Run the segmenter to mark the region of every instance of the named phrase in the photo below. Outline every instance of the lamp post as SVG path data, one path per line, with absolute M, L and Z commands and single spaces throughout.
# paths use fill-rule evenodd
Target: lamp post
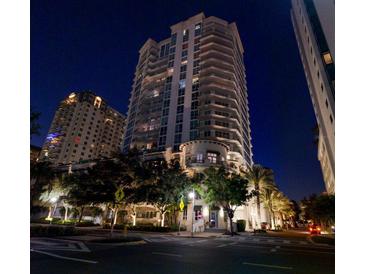
M 189 198 L 192 199 L 192 217 L 191 232 L 191 237 L 193 237 L 193 230 L 194 226 L 193 228 L 195 213 L 194 215 L 195 211 L 194 213 L 195 199 L 195 191 L 193 188 L 193 191 L 189 193 Z

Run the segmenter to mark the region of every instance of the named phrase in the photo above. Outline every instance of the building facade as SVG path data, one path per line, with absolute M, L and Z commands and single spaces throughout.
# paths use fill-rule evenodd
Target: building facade
M 110 157 L 114 153 L 119 152 L 121 147 L 125 120 L 124 116 L 106 104 L 105 100 L 91 92 L 85 91 L 86 92 L 72 93 L 61 102 L 56 112 L 41 152 L 40 161 L 49 161 L 56 165 L 72 164 L 85 162 L 103 157 Z
M 123 152 L 133 148 L 144 151 L 144 160 L 163 159 L 168 161 L 178 160 L 183 168 L 189 172 L 200 172 L 210 166 L 223 165 L 230 169 L 238 171 L 252 165 L 252 151 L 247 89 L 243 59 L 244 49 L 235 23 L 231 23 L 213 16 L 207 17 L 202 13 L 171 26 L 171 36 L 159 42 L 149 38 L 139 51 L 140 56 L 136 69 L 129 107 L 123 144 Z M 199 230 L 209 227 L 214 228 L 226 228 L 227 224 L 223 210 L 218 207 L 209 207 L 197 196 L 194 208 L 190 204 L 183 216 L 184 223 L 188 229 L 192 226 L 193 213 L 195 217 L 194 225 L 201 223 Z M 247 206 L 239 208 L 234 218 L 247 220 L 247 226 L 260 226 L 252 218 L 254 207 Z
M 307 81 L 309 90 L 313 105 L 319 131 L 318 146 L 318 158 L 320 162 L 327 193 L 331 194 L 335 194 L 335 5 L 333 0 L 292 0 L 292 4 L 291 17 Z

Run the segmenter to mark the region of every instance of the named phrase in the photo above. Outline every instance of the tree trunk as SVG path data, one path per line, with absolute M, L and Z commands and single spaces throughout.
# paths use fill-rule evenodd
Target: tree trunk
M 68 208 L 69 207 L 65 206 L 65 210 L 64 221 L 67 221 L 68 219 Z
M 116 222 L 118 210 L 118 208 L 115 208 L 111 211 L 115 214 L 112 215 L 111 222 L 111 227 L 110 234 L 111 238 L 113 236 L 114 226 Z
M 231 236 L 233 236 L 234 235 L 233 230 L 233 223 L 232 218 L 229 218 L 230 222 L 230 228 Z
M 161 227 L 164 227 L 165 217 L 165 212 L 162 213 L 161 211 L 162 216 L 161 223 Z
M 231 236 L 235 235 L 234 234 L 233 227 L 233 222 L 232 220 L 234 216 L 234 213 L 232 209 L 228 209 L 227 212 L 229 214 L 227 214 L 229 218 L 230 222 L 230 228 Z
M 83 215 L 84 207 L 81 207 L 81 209 L 78 221 L 77 223 L 79 224 L 81 222 Z
M 260 202 L 259 187 L 259 186 L 257 183 L 255 186 L 255 189 L 257 192 L 256 200 L 257 204 L 257 218 L 259 229 L 261 229 L 261 217 Z

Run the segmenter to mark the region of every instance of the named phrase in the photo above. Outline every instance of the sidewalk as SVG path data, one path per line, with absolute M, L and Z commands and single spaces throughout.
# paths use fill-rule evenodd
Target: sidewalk
M 227 237 L 231 237 L 231 235 L 226 235 L 221 232 L 194 232 L 193 237 L 200 238 L 210 238 Z M 191 232 L 189 231 L 182 231 L 181 231 L 179 236 L 178 233 L 179 232 L 173 232 L 169 233 L 170 235 L 178 237 L 191 237 Z M 239 232 L 238 235 L 234 235 L 237 236 L 246 236 L 253 233 L 245 232 Z

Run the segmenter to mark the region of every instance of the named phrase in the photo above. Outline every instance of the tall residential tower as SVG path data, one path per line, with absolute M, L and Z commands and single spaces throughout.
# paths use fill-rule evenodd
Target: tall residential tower
M 135 74 L 133 88 L 130 100 L 123 150 L 126 151 L 133 147 L 144 150 L 147 156 L 160 154 L 166 159 L 179 158 L 185 168 L 224 163 L 237 168 L 252 165 L 252 155 L 247 90 L 243 60 L 243 46 L 235 23 L 228 23 L 223 20 L 212 16 L 207 18 L 201 13 L 171 27 L 171 36 L 159 42 L 148 39 L 139 51 L 140 55 Z
M 293 25 L 309 89 L 319 130 L 318 151 L 318 158 L 320 162 L 327 192 L 331 194 L 335 194 L 335 5 L 333 0 L 292 0 L 292 10 L 291 12 Z
M 123 147 L 124 153 L 133 147 L 143 151 L 144 160 L 164 159 L 168 161 L 179 161 L 182 167 L 190 173 L 202 170 L 210 166 L 218 166 L 223 165 L 232 170 L 244 169 L 252 164 L 252 152 L 247 90 L 243 57 L 244 49 L 235 23 L 229 23 L 214 16 L 208 17 L 201 13 L 171 26 L 171 36 L 159 42 L 148 39 L 139 51 L 140 55 L 136 69 L 127 118 Z M 190 231 L 192 223 L 192 216 L 195 216 L 194 227 L 207 228 L 225 228 L 228 223 L 222 208 L 207 205 L 199 198 L 195 200 L 194 209 L 190 203 L 183 215 L 183 223 Z M 237 208 L 235 219 L 246 220 L 247 228 L 259 227 L 255 214 L 255 208 L 251 204 Z
M 107 105 L 105 101 L 100 97 L 91 92 L 81 92 L 79 93 L 72 93 L 61 102 L 56 112 L 41 152 L 40 161 L 49 161 L 54 164 L 69 164 L 78 163 L 103 157 L 110 157 L 115 152 L 119 152 L 121 147 L 125 118 L 122 114 Z

